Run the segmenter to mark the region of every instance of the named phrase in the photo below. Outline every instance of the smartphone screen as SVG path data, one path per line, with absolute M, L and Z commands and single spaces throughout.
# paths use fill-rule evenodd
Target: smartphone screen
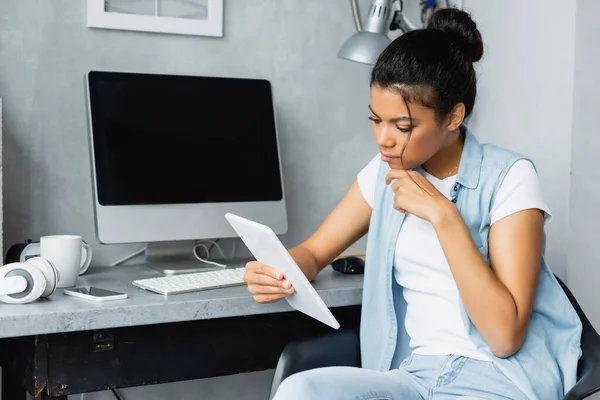
M 122 295 L 123 293 L 116 292 L 98 288 L 94 287 L 87 288 L 85 287 L 79 287 L 75 288 L 69 289 L 71 291 L 80 293 L 85 294 L 96 297 L 108 297 L 118 295 Z

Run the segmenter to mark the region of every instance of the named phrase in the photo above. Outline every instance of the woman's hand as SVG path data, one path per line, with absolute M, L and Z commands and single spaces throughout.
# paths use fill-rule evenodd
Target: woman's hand
M 392 184 L 392 189 L 395 193 L 394 202 L 394 208 L 401 212 L 413 215 L 432 223 L 439 217 L 444 208 L 451 204 L 449 200 L 443 195 L 425 178 L 417 172 L 393 169 L 386 175 L 386 184 Z
M 251 262 L 246 265 L 246 272 L 244 276 L 244 280 L 248 285 L 248 290 L 253 296 L 255 300 L 260 303 L 269 303 L 277 301 L 288 296 L 294 292 L 294 289 L 289 281 L 285 280 L 282 273 L 269 266 L 256 262 Z

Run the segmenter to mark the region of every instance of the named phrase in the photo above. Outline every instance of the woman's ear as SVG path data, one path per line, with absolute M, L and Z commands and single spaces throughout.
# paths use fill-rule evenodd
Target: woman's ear
M 465 111 L 466 109 L 464 103 L 459 103 L 455 105 L 455 106 L 447 116 L 446 126 L 449 131 L 453 131 L 459 128 L 462 123 L 463 123 L 465 115 Z

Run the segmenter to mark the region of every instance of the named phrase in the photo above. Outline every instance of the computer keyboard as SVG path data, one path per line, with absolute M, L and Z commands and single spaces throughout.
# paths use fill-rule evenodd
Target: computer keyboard
M 143 289 L 166 295 L 176 294 L 241 285 L 244 284 L 243 277 L 245 272 L 245 268 L 226 269 L 204 272 L 177 275 L 132 281 L 134 285 Z

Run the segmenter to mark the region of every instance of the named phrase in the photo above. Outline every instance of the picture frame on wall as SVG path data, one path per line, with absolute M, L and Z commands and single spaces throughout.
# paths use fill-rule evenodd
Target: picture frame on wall
M 87 27 L 92 28 L 110 29 L 147 32 L 187 35 L 219 37 L 223 37 L 223 6 L 224 0 L 87 0 Z

